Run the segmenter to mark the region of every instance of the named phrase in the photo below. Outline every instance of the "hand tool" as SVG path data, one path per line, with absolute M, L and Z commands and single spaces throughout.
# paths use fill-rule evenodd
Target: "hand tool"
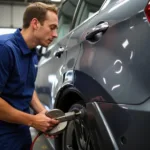
M 74 111 L 65 113 L 62 111 L 58 109 L 54 109 L 46 113 L 46 117 L 47 116 L 51 118 L 53 118 L 59 121 L 59 124 L 54 127 L 53 129 L 46 131 L 47 134 L 52 135 L 56 135 L 60 133 L 66 128 L 67 124 L 67 122 L 73 120 L 84 117 L 85 113 L 84 109 L 79 110 L 81 111 L 75 112 Z
M 63 132 L 65 129 L 67 125 L 67 122 L 73 120 L 77 119 L 82 118 L 85 116 L 85 111 L 86 110 L 82 109 L 79 111 L 75 112 L 75 111 L 64 113 L 62 110 L 58 109 L 53 109 L 47 112 L 46 113 L 45 115 L 51 118 L 55 119 L 59 121 L 59 124 L 58 124 L 51 129 L 46 131 L 47 132 L 44 132 L 47 135 L 51 136 L 55 135 L 54 136 L 59 134 Z M 33 141 L 31 146 L 30 149 L 31 150 L 33 150 L 33 147 L 35 142 L 40 135 L 44 133 L 42 132 L 39 132 L 38 134 Z

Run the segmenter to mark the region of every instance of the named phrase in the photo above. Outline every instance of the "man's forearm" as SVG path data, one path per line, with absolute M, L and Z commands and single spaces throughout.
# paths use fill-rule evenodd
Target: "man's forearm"
M 11 123 L 23 124 L 26 125 L 31 126 L 34 118 L 34 115 L 28 114 L 18 110 L 13 107 L 4 100 L 5 99 L 0 98 L 0 120 L 5 121 Z
M 38 97 L 36 93 L 36 91 L 34 91 L 31 102 L 31 107 L 38 113 L 44 110 L 45 110 L 44 106 L 43 106 Z

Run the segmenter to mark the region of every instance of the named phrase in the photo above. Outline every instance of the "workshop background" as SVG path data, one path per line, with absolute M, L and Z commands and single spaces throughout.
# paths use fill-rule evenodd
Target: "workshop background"
M 150 59 L 149 43 L 150 35 L 150 0 L 0 0 L 0 34 L 11 33 L 17 29 L 22 27 L 22 22 L 23 14 L 27 5 L 32 2 L 43 2 L 56 5 L 59 9 L 59 20 L 58 37 L 47 47 L 38 46 L 37 52 L 38 56 L 38 63 L 33 65 L 38 68 L 38 72 L 35 84 L 35 89 L 42 104 L 49 110 L 55 108 L 59 109 L 63 112 L 54 115 L 71 117 L 63 113 L 72 112 L 80 113 L 80 117 L 76 115 L 75 120 L 68 120 L 65 124 L 60 124 L 55 128 L 56 134 L 62 132 L 56 139 L 48 138 L 42 134 L 36 141 L 32 150 L 150 150 L 150 85 L 150 67 L 149 69 Z M 38 132 L 34 128 L 30 128 L 33 142 Z
M 15 32 L 13 31 L 17 28 L 20 28 L 22 25 L 22 19 L 24 11 L 26 7 L 29 3 L 36 2 L 36 1 L 52 4 L 54 4 L 59 7 L 59 6 L 62 1 L 63 0 L 0 0 L 0 21 L 1 19 L 0 24 L 0 34 L 7 33 Z
M 22 22 L 23 14 L 27 5 L 30 3 L 34 2 L 38 2 L 35 0 L 36 1 L 32 0 L 0 0 L 0 35 L 2 34 L 13 33 L 17 28 L 21 28 L 22 26 Z M 53 143 L 53 139 L 47 138 L 49 139 L 47 139 L 43 137 L 45 135 L 42 135 L 42 136 L 38 138 L 34 146 L 34 149 L 37 150 L 54 150 Z M 63 0 L 49 0 L 45 1 L 43 0 L 39 0 L 39 2 L 42 2 L 50 4 L 54 4 L 58 7 Z M 32 139 L 36 138 L 37 132 L 34 128 L 30 128 Z

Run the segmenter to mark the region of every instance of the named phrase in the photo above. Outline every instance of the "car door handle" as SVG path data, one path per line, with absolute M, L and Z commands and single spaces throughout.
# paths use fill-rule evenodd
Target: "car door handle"
M 93 42 L 94 42 L 100 39 L 102 35 L 109 27 L 108 22 L 104 22 L 100 24 L 93 28 L 92 29 L 87 35 L 86 38 L 86 40 Z
M 57 50 L 54 54 L 54 56 L 60 58 L 64 51 L 65 50 L 64 47 L 60 47 L 58 50 L 58 52 Z

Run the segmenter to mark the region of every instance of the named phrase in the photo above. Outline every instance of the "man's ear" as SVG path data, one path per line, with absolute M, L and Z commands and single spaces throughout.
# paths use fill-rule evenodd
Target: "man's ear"
M 34 17 L 31 21 L 31 25 L 34 30 L 37 30 L 38 29 L 40 25 L 39 21 L 35 18 Z

